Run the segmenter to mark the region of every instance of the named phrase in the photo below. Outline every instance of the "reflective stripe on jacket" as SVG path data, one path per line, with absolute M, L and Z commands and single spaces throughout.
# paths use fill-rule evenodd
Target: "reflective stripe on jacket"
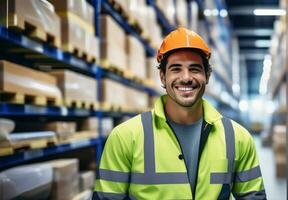
M 195 189 L 190 186 L 185 161 L 177 157 L 182 154 L 180 146 L 175 135 L 167 123 L 163 106 L 167 96 L 163 96 L 156 101 L 154 109 L 150 112 L 144 113 L 133 118 L 117 126 L 112 132 L 108 138 L 104 148 L 97 177 L 93 199 L 147 199 L 151 200 L 174 199 L 200 199 L 198 200 L 231 199 L 231 192 L 236 199 L 266 199 L 264 187 L 257 156 L 253 140 L 250 134 L 241 126 L 235 122 L 221 116 L 207 101 L 203 100 L 204 120 L 201 134 L 198 167 L 197 184 Z

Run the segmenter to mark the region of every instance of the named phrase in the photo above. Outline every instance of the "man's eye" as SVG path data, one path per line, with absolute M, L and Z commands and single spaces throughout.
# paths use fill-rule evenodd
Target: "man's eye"
M 181 69 L 179 68 L 172 68 L 171 71 L 179 71 Z

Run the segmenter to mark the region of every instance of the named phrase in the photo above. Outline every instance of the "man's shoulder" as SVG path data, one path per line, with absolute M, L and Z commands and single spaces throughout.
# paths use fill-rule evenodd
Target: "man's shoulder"
M 143 130 L 141 122 L 141 114 L 139 114 L 123 122 L 115 127 L 114 128 L 112 132 L 117 132 L 118 135 L 124 136 L 128 137 L 133 135 L 138 134 Z
M 232 123 L 234 131 L 236 138 L 237 139 L 241 141 L 248 141 L 252 139 L 252 137 L 250 133 L 244 126 L 237 122 L 231 119 L 230 119 Z

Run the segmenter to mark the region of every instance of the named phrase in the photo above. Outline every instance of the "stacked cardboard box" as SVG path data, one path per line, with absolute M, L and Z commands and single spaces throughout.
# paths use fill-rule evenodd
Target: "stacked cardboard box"
M 147 74 L 148 78 L 152 80 L 154 83 L 154 88 L 160 93 L 164 93 L 164 89 L 161 87 L 162 83 L 161 82 L 159 73 L 160 73 L 158 69 L 157 68 L 159 65 L 156 60 L 156 58 L 147 58 L 146 60 L 147 70 Z
M 176 3 L 176 16 L 178 23 L 178 25 L 186 27 L 188 27 L 188 8 L 187 1 L 185 0 L 177 0 Z
M 157 21 L 156 14 L 153 7 L 149 6 L 147 8 L 147 24 L 145 29 L 150 37 L 151 39 L 151 44 L 153 48 L 158 49 L 160 46 L 163 38 L 162 37 L 161 29 Z
M 80 130 L 85 131 L 94 131 L 98 132 L 98 118 L 96 117 L 90 117 L 88 118 L 87 118 L 81 123 Z
M 55 14 L 53 6 L 45 0 L 40 1 L 38 0 L 28 0 L 24 1 L 20 0 L 0 0 L 0 24 L 1 24 L 7 27 L 16 27 L 26 31 L 30 36 L 43 40 L 47 42 L 51 42 L 50 40 L 54 40 L 51 43 L 57 47 L 61 47 L 60 40 L 61 36 L 60 27 L 60 21 L 59 17 Z
M 79 179 L 78 166 L 79 164 L 78 159 L 62 159 L 58 160 L 55 160 L 46 162 L 48 163 L 52 166 L 53 170 L 53 182 L 51 191 L 51 195 L 50 199 L 57 200 L 69 200 L 73 198 L 77 193 L 78 195 L 79 187 Z
M 95 36 L 94 25 L 94 15 L 95 15 L 93 7 L 84 0 L 65 0 L 61 1 L 55 0 L 49 0 L 55 7 L 57 14 L 60 16 L 61 20 L 62 44 L 62 48 L 66 51 L 72 52 L 77 50 L 80 56 L 86 55 L 90 61 L 92 57 L 95 59 L 99 58 L 99 44 L 98 40 Z
M 275 125 L 273 129 L 273 137 L 272 139 L 273 143 L 272 145 L 274 150 L 276 165 L 276 173 L 278 177 L 286 177 L 286 162 L 287 164 L 286 157 L 286 126 L 284 125 Z
M 141 27 L 145 32 L 145 30 L 147 23 L 147 8 L 146 1 L 144 0 L 127 0 L 128 8 L 128 12 L 134 17 Z
M 57 78 L 57 82 L 58 86 L 61 90 L 64 99 L 73 100 L 77 100 L 91 102 L 95 102 L 97 99 L 97 86 L 96 80 L 87 76 L 80 74 L 67 70 L 58 70 L 60 71 L 54 71 L 49 73 L 56 78 Z
M 175 24 L 175 20 L 174 17 L 176 13 L 176 10 L 173 0 L 157 0 L 156 3 L 159 8 L 165 16 L 169 22 L 171 24 Z
M 103 79 L 102 82 L 102 95 L 100 95 L 102 99 L 101 98 L 101 102 L 110 103 L 108 104 L 123 106 L 127 105 L 126 99 L 125 88 L 127 87 L 119 83 L 109 79 Z M 118 98 L 115 98 L 116 97 Z
M 128 63 L 128 69 L 134 74 L 139 77 L 145 79 L 146 77 L 146 73 L 145 52 L 144 48 L 142 44 L 138 39 L 133 36 L 127 36 L 127 45 Z
M 91 190 L 93 188 L 95 181 L 95 175 L 94 171 L 88 171 L 80 173 L 79 178 L 79 186 L 80 192 L 87 190 Z
M 61 91 L 58 89 L 56 79 L 52 76 L 48 74 L 21 66 L 14 63 L 8 62 L 9 61 L 0 60 L 0 89 L 2 92 L 13 93 L 17 93 L 26 95 L 37 96 L 41 96 L 58 99 L 62 99 Z
M 101 59 L 108 60 L 110 64 L 119 68 L 123 70 L 127 69 L 127 55 L 125 49 L 126 45 L 125 44 L 125 33 L 123 29 L 109 16 L 104 14 L 101 18 Z
M 63 141 L 69 138 L 69 136 L 73 135 L 76 131 L 76 123 L 74 122 L 51 122 L 47 124 L 44 129 L 48 131 L 52 131 L 55 132 L 59 141 Z
M 131 88 L 127 87 L 126 90 L 126 105 L 130 105 L 128 106 L 134 111 L 143 111 L 147 109 L 149 105 L 149 95 L 145 92 L 141 91 Z

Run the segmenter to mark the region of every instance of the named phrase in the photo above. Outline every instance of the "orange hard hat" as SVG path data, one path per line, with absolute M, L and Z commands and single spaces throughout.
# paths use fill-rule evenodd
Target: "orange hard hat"
M 157 60 L 160 64 L 163 58 L 163 55 L 172 50 L 183 48 L 190 48 L 197 49 L 201 50 L 206 56 L 208 60 L 209 59 L 211 55 L 211 51 L 210 49 L 202 38 L 196 33 L 192 31 L 182 27 L 180 27 L 168 34 L 163 41 L 158 51 L 157 56 Z

